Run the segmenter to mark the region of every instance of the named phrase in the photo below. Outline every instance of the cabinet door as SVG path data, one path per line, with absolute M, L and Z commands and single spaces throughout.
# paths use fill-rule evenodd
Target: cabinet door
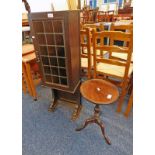
M 57 19 L 55 18 L 51 19 L 42 19 L 32 20 L 33 31 L 35 36 L 35 44 L 37 44 L 38 50 L 39 60 L 40 58 L 40 64 L 44 81 L 44 83 L 48 85 L 53 87 L 53 86 L 57 87 L 58 86 L 65 87 L 69 87 L 68 76 L 68 67 L 66 59 L 67 55 L 67 52 L 65 42 L 65 37 L 64 20 L 60 18 Z

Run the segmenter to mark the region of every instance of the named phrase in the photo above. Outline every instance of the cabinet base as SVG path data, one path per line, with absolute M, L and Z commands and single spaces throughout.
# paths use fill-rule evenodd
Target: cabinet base
M 50 105 L 48 109 L 49 112 L 53 112 L 55 111 L 58 104 L 58 100 L 65 101 L 75 104 L 75 107 L 71 117 L 71 120 L 75 121 L 78 117 L 79 118 L 82 107 L 81 101 L 80 90 L 79 91 L 80 86 L 81 85 L 79 85 L 76 90 L 74 94 L 73 93 L 65 92 L 60 90 L 52 89 L 53 98 L 54 98 L 52 103 Z

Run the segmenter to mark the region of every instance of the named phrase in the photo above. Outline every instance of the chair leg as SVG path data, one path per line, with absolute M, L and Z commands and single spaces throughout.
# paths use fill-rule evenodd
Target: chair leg
M 33 97 L 36 102 L 37 99 L 37 95 L 34 84 L 33 79 L 31 72 L 31 68 L 29 63 L 25 63 L 27 73 L 29 81 L 30 81 L 30 85 L 32 90 Z
M 117 112 L 121 112 L 122 111 L 122 107 L 125 96 L 127 91 L 126 88 L 122 88 L 122 92 L 119 99 L 117 108 Z
M 25 64 L 23 62 L 22 64 L 22 68 L 24 79 L 25 79 L 28 90 L 29 93 L 32 97 L 33 93 L 32 95 L 32 90 L 30 84 L 30 80 L 29 82 L 28 76 L 26 70 Z
M 133 103 L 133 90 L 130 96 L 128 104 L 126 110 L 124 114 L 124 116 L 128 117 L 132 107 Z
M 24 81 L 24 79 L 22 79 L 22 89 L 24 93 L 25 95 L 26 93 L 26 85 Z

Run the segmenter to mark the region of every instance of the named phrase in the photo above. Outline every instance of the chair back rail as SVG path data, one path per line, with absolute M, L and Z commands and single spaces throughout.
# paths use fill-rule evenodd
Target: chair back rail
M 93 42 L 94 60 L 94 78 L 98 77 L 97 76 L 97 64 L 98 62 L 105 63 L 113 65 L 124 66 L 125 68 L 124 77 L 123 77 L 124 79 L 128 78 L 128 74 L 131 60 L 132 48 L 132 35 L 131 33 L 127 33 L 114 31 L 107 31 L 97 32 L 93 31 Z M 119 53 L 127 53 L 127 60 L 126 62 L 115 59 L 102 58 L 98 58 L 95 51 L 97 50 L 104 50 L 109 52 L 109 54 L 115 51 Z M 127 41 L 128 43 L 128 47 L 119 47 L 114 44 L 115 39 L 116 40 Z M 102 43 L 101 42 L 103 42 L 103 38 L 109 38 L 109 44 L 105 45 Z M 100 39 L 100 42 L 97 42 L 99 41 Z
M 80 36 L 81 52 L 81 68 L 83 68 L 82 63 L 83 63 L 83 59 L 84 57 L 87 61 L 87 68 L 88 72 L 87 76 L 89 80 L 91 77 L 91 63 L 92 65 L 91 58 L 91 48 L 90 50 L 91 46 L 91 41 L 90 32 L 89 28 L 84 28 L 86 29 L 80 30 Z

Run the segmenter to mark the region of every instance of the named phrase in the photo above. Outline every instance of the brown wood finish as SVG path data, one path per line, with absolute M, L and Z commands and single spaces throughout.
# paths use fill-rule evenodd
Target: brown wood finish
M 118 14 L 131 14 L 132 16 L 133 12 L 133 7 L 126 7 L 122 9 L 120 9 L 118 10 Z
M 108 11 L 106 12 L 102 11 L 98 11 L 97 14 L 97 21 L 100 22 L 112 22 L 113 20 L 114 15 L 114 11 Z
M 69 94 L 75 94 L 76 91 L 78 91 L 78 87 L 80 80 L 80 18 L 78 9 L 71 11 L 60 11 L 48 12 L 30 13 L 29 18 L 32 34 L 33 41 L 35 49 L 38 64 L 40 65 L 41 75 L 43 79 L 43 85 L 50 87 L 53 89 L 55 96 L 60 99 L 61 97 L 60 92 L 63 92 L 69 101 L 69 96 L 73 96 Z M 80 110 L 81 104 L 78 96 L 76 102 Z M 50 106 L 50 108 L 54 106 L 55 108 L 56 100 Z M 79 112 L 77 112 L 76 115 L 78 117 Z
M 84 29 L 86 30 L 80 30 L 80 34 L 81 50 L 81 69 L 82 75 L 84 71 L 83 70 L 87 69 L 87 76 L 89 80 L 91 77 L 91 65 L 92 67 L 91 54 L 90 48 L 91 44 L 91 40 L 89 28 Z
M 93 79 L 91 80 L 86 81 L 81 85 L 80 90 L 80 91 L 83 97 L 87 99 L 89 101 L 95 104 L 109 104 L 117 100 L 117 99 L 119 95 L 118 88 L 113 84 L 107 81 L 100 79 Z M 107 99 L 108 95 L 112 95 L 112 98 L 108 98 Z
M 133 20 L 133 15 L 131 14 L 117 14 L 119 15 L 114 15 L 113 18 L 113 22 L 121 20 Z
M 30 54 L 23 55 L 22 58 L 22 63 L 23 69 L 22 67 L 24 75 L 26 81 L 26 85 L 27 84 L 30 95 L 33 96 L 34 100 L 37 100 L 37 95 L 35 87 L 33 80 L 31 69 L 30 63 L 36 60 L 36 56 L 34 52 L 33 53 L 27 52 Z M 26 51 L 28 51 L 27 49 Z
M 97 19 L 98 9 L 94 9 L 84 8 L 81 12 L 81 22 L 84 23 L 93 23 L 97 22 Z
M 55 111 L 58 105 L 58 100 L 64 101 L 76 104 L 75 108 L 72 114 L 71 119 L 72 120 L 74 121 L 75 120 L 79 117 L 81 109 L 82 109 L 81 101 L 80 90 L 79 92 L 80 82 L 77 86 L 76 90 L 75 88 L 76 91 L 74 93 L 62 91 L 63 90 L 55 90 L 57 89 L 52 90 L 53 95 L 54 99 L 49 108 L 48 111 L 53 112 Z
M 95 123 L 100 126 L 102 133 L 105 139 L 106 143 L 110 145 L 111 143 L 109 139 L 105 134 L 105 128 L 104 124 L 101 120 L 99 116 L 100 116 L 100 109 L 99 105 L 108 104 L 110 104 L 114 102 L 118 99 L 119 93 L 119 92 L 116 86 L 111 83 L 104 80 L 98 79 L 94 79 L 86 81 L 83 83 L 82 84 L 80 88 L 80 91 L 83 97 L 87 100 L 94 104 L 95 104 L 94 113 L 95 114 L 91 117 L 85 120 L 84 124 L 79 128 L 76 129 L 76 131 L 80 131 L 85 128 L 88 124 L 93 123 Z
M 120 82 L 118 86 L 122 88 L 122 91 L 119 100 L 117 111 L 120 112 L 121 110 L 124 99 L 125 96 L 127 92 L 127 88 L 130 76 L 131 76 L 132 70 L 131 58 L 132 52 L 132 35 L 133 34 L 129 33 L 114 31 L 109 31 L 97 32 L 93 31 L 93 51 L 100 50 L 105 50 L 109 52 L 110 54 L 114 51 L 120 53 L 126 53 L 127 55 L 127 60 L 125 61 L 121 61 L 116 59 L 110 58 L 99 58 L 96 56 L 96 52 L 94 52 L 94 78 L 101 77 L 99 76 L 103 75 L 103 78 L 108 78 L 109 81 L 110 79 L 109 77 L 113 77 L 113 80 L 111 79 L 113 81 L 115 81 L 115 78 L 120 81 Z M 115 39 L 116 40 L 123 41 L 127 43 L 128 47 L 119 47 L 114 44 Z M 104 45 L 103 42 L 104 37 L 109 38 L 109 44 Z M 100 40 L 100 44 L 97 43 L 98 38 Z
M 29 26 L 28 17 L 27 13 L 22 13 L 22 26 Z
M 28 89 L 29 94 L 32 96 L 33 96 L 32 91 L 28 77 L 24 63 L 22 61 L 22 67 L 23 77 L 26 83 L 26 85 Z
M 27 91 L 27 88 L 24 77 L 22 74 L 22 90 L 24 93 L 25 95 Z
M 79 11 L 61 11 L 57 12 L 53 12 L 35 13 L 31 13 L 30 16 L 31 25 L 33 28 L 33 40 L 37 57 L 38 62 L 39 62 L 43 77 L 43 80 L 44 84 L 53 88 L 60 89 L 62 88 L 67 91 L 71 91 L 72 92 L 79 81 L 80 77 L 80 53 L 79 55 L 80 47 L 80 38 L 79 34 L 80 30 L 79 19 Z M 44 76 L 46 75 L 45 70 L 46 68 L 48 73 L 48 69 L 49 67 L 49 74 L 53 79 L 49 80 Z M 61 73 L 66 80 L 66 82 L 62 83 L 61 82 L 61 78 L 57 77 L 60 75 L 59 72 Z M 53 16 L 53 18 L 48 18 L 48 14 Z M 54 72 L 54 67 L 55 69 L 55 73 L 56 74 L 52 74 L 52 68 Z M 53 37 L 53 41 L 52 38 L 50 41 L 50 37 Z M 54 27 L 55 31 L 54 33 L 53 29 Z M 55 75 L 55 79 L 53 76 L 51 75 Z M 60 68 L 60 67 L 62 68 L 60 72 Z M 37 32 L 37 31 L 41 31 L 42 32 Z M 75 30 L 75 26 L 76 24 L 76 28 Z
M 121 32 L 125 31 L 123 32 L 133 33 L 133 24 L 125 25 L 117 25 L 114 23 L 112 23 L 111 26 L 110 30 L 113 31 L 123 31 Z
M 124 116 L 128 117 L 130 112 L 133 105 L 133 89 L 132 91 L 129 98 L 128 104 L 125 111 Z
M 130 33 L 132 34 L 132 39 L 133 37 L 133 24 L 122 25 L 118 25 L 114 23 L 112 23 L 111 26 L 110 30 L 113 31 L 118 31 Z M 127 59 L 127 54 L 123 54 L 122 56 L 122 54 L 113 52 L 114 53 L 110 53 L 110 58 L 113 58 L 118 59 L 122 61 L 126 61 Z M 132 63 L 132 60 L 131 61 Z
M 29 54 L 34 52 L 34 45 L 32 44 L 25 44 L 23 45 L 22 46 L 22 56 Z

